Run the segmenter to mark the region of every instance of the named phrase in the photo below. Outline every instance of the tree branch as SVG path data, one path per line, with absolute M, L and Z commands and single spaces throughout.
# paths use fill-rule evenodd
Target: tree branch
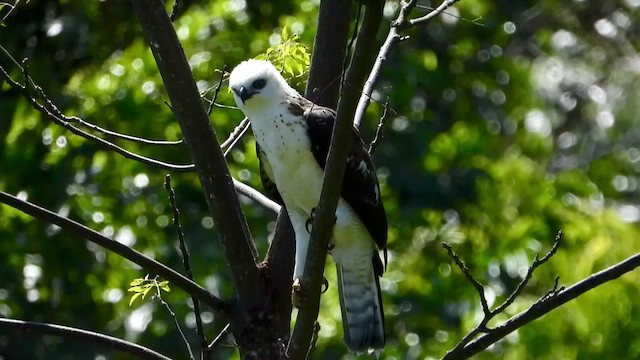
M 391 51 L 399 42 L 409 38 L 400 34 L 400 30 L 406 29 L 415 25 L 424 25 L 429 21 L 459 0 L 446 0 L 439 6 L 428 14 L 416 19 L 409 19 L 409 15 L 416 5 L 417 0 L 406 0 L 400 2 L 400 10 L 398 15 L 389 30 L 386 40 L 380 48 L 375 62 L 367 80 L 364 85 L 362 93 L 358 102 L 354 120 L 354 125 L 359 126 L 363 119 L 370 101 L 375 85 L 379 78 L 383 68 Z
M 174 111 L 182 129 L 204 191 L 209 208 L 220 234 L 220 238 L 236 289 L 239 301 L 248 308 L 262 306 L 264 291 L 264 283 L 259 273 L 256 262 L 257 251 L 251 237 L 246 220 L 239 203 L 237 195 L 233 188 L 233 182 L 213 130 L 210 125 L 189 67 L 172 25 L 166 13 L 162 2 L 158 0 L 132 0 L 134 11 L 139 19 L 163 79 Z
M 554 286 L 534 303 L 529 309 L 512 317 L 500 325 L 492 328 L 487 327 L 488 322 L 498 314 L 503 313 L 506 308 L 511 305 L 520 294 L 531 278 L 535 269 L 549 260 L 556 252 L 562 239 L 562 232 L 559 232 L 551 249 L 541 258 L 536 255 L 526 274 L 514 290 L 503 303 L 492 310 L 489 310 L 482 286 L 475 280 L 466 267 L 448 244 L 443 244 L 458 266 L 478 291 L 481 299 L 484 315 L 480 323 L 472 330 L 452 349 L 448 351 L 443 360 L 466 359 L 489 347 L 510 333 L 569 301 L 598 286 L 615 279 L 628 272 L 640 266 L 640 254 L 635 255 L 607 269 L 592 275 L 567 289 L 558 286 L 559 277 L 555 277 Z M 486 333 L 475 340 L 472 339 L 481 333 Z
M 441 244 L 449 254 L 468 280 L 469 280 L 477 291 L 480 299 L 484 315 L 483 318 L 477 326 L 468 333 L 464 337 L 451 352 L 459 352 L 467 344 L 480 333 L 487 333 L 493 330 L 487 327 L 488 323 L 497 315 L 503 312 L 506 308 L 512 304 L 522 291 L 532 277 L 535 269 L 549 260 L 556 252 L 562 239 L 562 230 L 556 236 L 553 246 L 540 260 L 536 253 L 533 261 L 526 274 L 516 287 L 515 289 L 501 305 L 492 310 L 489 307 L 488 302 L 485 296 L 484 288 L 473 276 L 464 263 L 452 249 L 450 245 L 446 243 Z M 557 287 L 557 281 L 554 289 Z
M 78 128 L 55 114 L 53 110 L 39 103 L 30 93 L 27 85 L 22 85 L 14 81 L 5 70 L 4 68 L 0 67 L 0 78 L 4 79 L 13 89 L 18 90 L 33 107 L 45 116 L 74 134 L 95 142 L 105 147 L 130 159 L 167 170 L 185 172 L 194 170 L 193 164 L 185 165 L 171 164 L 136 154 L 92 134 L 86 132 Z
M 328 250 L 329 241 L 333 231 L 336 210 L 341 191 L 347 156 L 351 147 L 352 123 L 354 109 L 347 106 L 354 96 L 352 92 L 344 91 L 344 74 L 340 72 L 340 99 L 337 109 L 337 115 L 333 130 L 329 152 L 324 170 L 324 178 L 319 203 L 315 210 L 312 229 L 302 282 L 303 290 L 308 301 L 298 312 L 295 325 L 288 348 L 287 353 L 291 359 L 305 359 L 309 351 L 314 332 L 314 327 L 318 314 L 325 261 Z M 348 13 L 334 13 L 329 23 L 325 23 L 324 26 L 345 23 L 344 19 L 335 17 L 350 17 Z M 322 38 L 320 31 L 323 19 L 321 14 L 318 33 L 316 38 Z M 335 2 L 342 3 L 336 0 L 324 0 L 322 4 Z M 344 44 L 341 39 L 333 40 L 337 43 Z M 337 54 L 329 53 L 333 58 Z
M 295 235 L 287 213 L 286 211 L 280 211 L 276 223 L 273 239 L 268 250 L 264 263 L 268 266 L 270 277 L 270 289 L 272 293 L 272 300 L 274 308 L 274 315 L 278 320 L 274 324 L 282 326 L 273 330 L 278 333 L 278 338 L 281 338 L 284 344 L 288 343 L 290 331 L 292 303 L 291 302 L 291 293 L 295 250 Z
M 130 354 L 142 359 L 157 360 L 171 360 L 171 359 L 157 352 L 137 344 L 133 343 L 114 337 L 103 334 L 66 326 L 10 319 L 0 318 L 0 328 L 9 329 L 13 331 L 18 331 L 30 333 L 37 333 L 45 335 L 56 336 L 66 339 L 72 339 L 80 341 L 103 345 L 110 349 L 114 349 L 126 353 Z
M 500 325 L 492 329 L 484 335 L 466 345 L 463 349 L 455 352 L 451 351 L 446 354 L 443 360 L 464 359 L 471 357 L 495 343 L 507 335 L 532 321 L 541 317 L 560 306 L 601 285 L 618 278 L 623 275 L 640 267 L 640 252 L 619 263 L 597 273 L 593 274 L 568 288 L 555 292 L 551 292 L 546 294 L 533 304 L 530 308 L 519 314 L 514 316 Z
M 62 217 L 55 213 L 49 210 L 19 199 L 12 195 L 0 191 L 0 203 L 4 203 L 25 213 L 39 220 L 51 223 L 69 231 L 80 239 L 85 239 L 103 247 L 164 278 L 174 285 L 197 297 L 214 310 L 220 312 L 224 317 L 229 317 L 231 302 L 219 299 L 208 291 L 179 273 L 163 264 L 142 254 L 131 248 L 107 237 L 98 232 L 70 219 Z
M 69 130 L 74 134 L 103 146 L 108 149 L 135 161 L 161 169 L 178 172 L 194 172 L 196 167 L 192 164 L 181 165 L 163 162 L 152 158 L 145 157 L 127 150 L 115 144 L 84 131 L 72 125 L 70 121 L 101 129 L 106 135 L 118 133 L 120 138 L 142 139 L 103 129 L 80 118 L 66 116 L 50 101 L 44 92 L 33 80 L 26 71 L 1 45 L 0 48 L 25 75 L 25 85 L 20 84 L 11 78 L 4 68 L 0 66 L 0 78 L 4 79 L 12 88 L 22 94 L 25 99 L 38 111 L 56 124 Z M 272 201 L 250 186 L 234 180 L 234 184 L 239 193 L 251 199 L 258 199 L 257 203 L 268 210 L 278 213 L 279 205 Z M 225 149 L 224 153 L 225 157 L 246 132 L 249 124 L 246 117 L 234 130 L 220 147 Z M 40 104 L 36 98 L 31 95 L 28 85 L 29 82 L 45 102 L 45 105 Z M 145 139 L 140 142 L 157 145 L 158 141 Z M 173 142 L 160 141 L 159 142 L 167 145 Z
M 169 174 L 166 174 L 164 186 L 169 196 L 170 205 L 173 213 L 173 223 L 176 230 L 179 242 L 179 248 L 182 255 L 183 265 L 187 274 L 187 278 L 194 282 L 193 273 L 190 263 L 190 254 L 184 239 L 184 234 L 180 220 L 180 212 L 177 205 L 176 195 L 174 190 L 171 185 L 171 178 Z M 202 321 L 199 301 L 193 294 L 191 297 L 194 309 L 193 308 L 196 324 L 196 332 L 199 338 L 201 351 L 205 351 L 207 347 L 207 341 L 204 333 Z M 168 311 L 171 311 L 167 304 Z
M 339 94 L 339 83 L 334 80 L 340 78 L 343 71 L 343 60 L 345 56 L 345 47 L 348 39 L 350 20 L 351 0 L 324 0 L 320 2 L 317 31 L 315 36 L 310 69 L 304 97 L 319 105 L 335 109 L 337 105 Z
M 383 18 L 384 1 L 380 0 L 369 0 L 365 2 L 365 9 L 362 24 L 358 32 L 356 43 L 346 76 L 346 88 L 343 92 L 355 93 L 344 106 L 355 109 L 359 98 L 355 94 L 359 94 L 368 73 L 371 69 L 377 44 L 376 38 Z M 355 124 L 358 128 L 360 123 Z
M 389 107 L 389 98 L 385 101 L 383 113 L 379 120 L 374 137 L 370 144 L 368 150 L 368 152 L 372 157 L 379 143 L 384 137 L 384 131 L 385 121 L 388 113 Z

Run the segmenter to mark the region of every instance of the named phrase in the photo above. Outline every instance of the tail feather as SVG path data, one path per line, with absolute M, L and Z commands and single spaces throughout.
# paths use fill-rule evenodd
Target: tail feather
M 369 263 L 368 267 L 357 267 L 352 264 L 337 264 L 338 288 L 341 307 L 345 343 L 350 350 L 356 352 L 367 352 L 383 348 L 385 343 L 384 326 L 384 318 L 378 277 L 374 270 L 373 263 Z

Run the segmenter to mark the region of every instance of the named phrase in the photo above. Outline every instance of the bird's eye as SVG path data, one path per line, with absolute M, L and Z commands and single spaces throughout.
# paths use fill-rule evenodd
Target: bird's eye
M 255 89 L 262 89 L 266 85 L 266 81 L 263 79 L 257 79 L 259 80 L 255 80 L 252 84 L 252 87 Z

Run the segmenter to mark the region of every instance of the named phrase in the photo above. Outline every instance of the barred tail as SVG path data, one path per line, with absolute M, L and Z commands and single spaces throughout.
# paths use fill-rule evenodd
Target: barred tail
M 376 253 L 373 260 L 363 264 L 353 263 L 337 264 L 338 288 L 341 307 L 344 332 L 344 340 L 348 348 L 354 352 L 370 352 L 374 350 L 383 348 L 385 343 L 384 322 L 384 317 L 378 276 L 374 271 L 373 261 L 380 261 Z

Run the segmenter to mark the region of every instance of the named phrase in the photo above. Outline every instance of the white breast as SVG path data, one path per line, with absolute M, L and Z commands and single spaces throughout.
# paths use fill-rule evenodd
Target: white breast
M 252 117 L 251 124 L 256 140 L 267 156 L 273 172 L 275 182 L 288 209 L 297 208 L 305 213 L 310 214 L 312 208 L 317 206 L 322 185 L 323 173 L 310 150 L 310 143 L 307 133 L 307 126 L 305 120 L 287 113 L 265 113 L 258 117 Z

